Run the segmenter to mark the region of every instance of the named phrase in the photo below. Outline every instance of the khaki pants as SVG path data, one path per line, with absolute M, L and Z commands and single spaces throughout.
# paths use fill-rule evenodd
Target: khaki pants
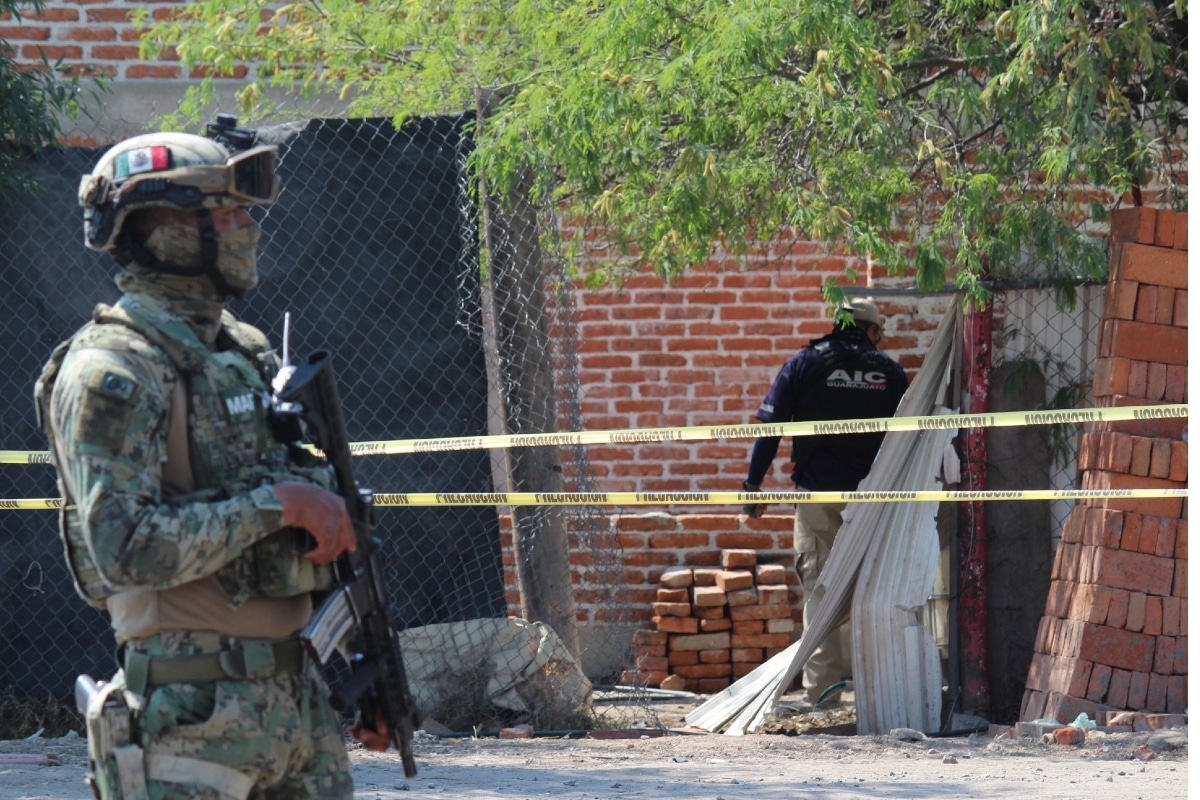
M 794 533 L 795 565 L 804 589 L 803 622 L 806 630 L 825 592 L 817 586 L 820 573 L 828 559 L 836 535 L 842 523 L 841 513 L 847 505 L 843 503 L 822 504 L 802 503 L 796 505 Z M 823 690 L 852 676 L 850 634 L 848 625 L 842 624 L 824 639 L 803 667 L 804 700 L 815 705 Z

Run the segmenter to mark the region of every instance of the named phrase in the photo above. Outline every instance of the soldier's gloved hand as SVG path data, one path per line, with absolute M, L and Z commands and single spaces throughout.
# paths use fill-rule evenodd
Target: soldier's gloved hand
M 322 564 L 331 562 L 344 552 L 353 552 L 356 548 L 353 525 L 347 512 L 344 499 L 335 493 L 315 485 L 296 482 L 275 483 L 275 492 L 283 509 L 284 525 L 306 529 L 313 537 L 318 545 L 305 555 L 316 563 Z
M 757 518 L 762 516 L 766 508 L 766 504 L 754 504 L 748 503 L 743 505 L 743 513 L 752 518 Z M 760 489 L 760 484 L 754 484 L 744 480 L 742 488 L 744 492 L 758 492 Z

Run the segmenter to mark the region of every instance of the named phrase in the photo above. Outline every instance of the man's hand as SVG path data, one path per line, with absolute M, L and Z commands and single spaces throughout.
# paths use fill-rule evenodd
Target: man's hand
M 766 508 L 766 504 L 754 504 L 748 503 L 743 505 L 743 513 L 752 518 L 757 518 L 762 516 Z M 754 484 L 744 480 L 742 488 L 744 492 L 758 492 L 760 489 L 760 484 Z
M 365 749 L 377 752 L 385 752 L 391 745 L 390 731 L 381 714 L 377 712 L 373 729 L 362 726 L 361 711 L 354 723 L 349 729 L 351 736 L 362 743 Z
M 282 507 L 285 525 L 305 529 L 315 538 L 317 546 L 306 554 L 309 559 L 320 564 L 332 562 L 343 552 L 353 552 L 356 548 L 353 526 L 342 497 L 319 486 L 296 482 L 275 483 L 274 489 Z

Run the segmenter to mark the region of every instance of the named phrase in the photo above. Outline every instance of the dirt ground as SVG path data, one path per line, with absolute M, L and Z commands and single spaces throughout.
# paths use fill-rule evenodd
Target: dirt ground
M 683 731 L 683 717 L 695 704 L 654 705 L 654 717 L 669 729 L 628 730 L 600 735 L 635 737 L 605 739 L 546 737 L 518 740 L 478 737 L 437 737 L 419 733 L 414 749 L 419 775 L 407 780 L 396 753 L 375 754 L 350 746 L 357 798 L 364 800 L 414 800 L 418 798 L 455 798 L 459 800 L 532 800 L 541 796 L 574 800 L 796 800 L 834 800 L 902 798 L 978 798 L 1122 800 L 1187 798 L 1187 728 L 1141 733 L 1089 733 L 1083 745 L 1067 746 L 986 734 L 907 741 L 891 736 L 832 735 L 811 727 L 803 735 L 759 734 L 738 737 Z M 56 766 L 0 763 L 0 800 L 90 800 L 83 778 L 87 759 L 84 739 L 69 737 L 0 742 L 0 761 L 4 754 L 49 754 Z M 823 719 L 827 725 L 842 719 L 836 711 Z M 806 725 L 776 726 L 794 733 Z

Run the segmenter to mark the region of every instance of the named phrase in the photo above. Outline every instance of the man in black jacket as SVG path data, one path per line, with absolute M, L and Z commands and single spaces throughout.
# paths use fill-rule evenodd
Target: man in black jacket
M 841 306 L 852 316 L 854 325 L 834 324 L 833 331 L 794 354 L 783 366 L 755 417 L 763 423 L 892 417 L 909 383 L 903 368 L 876 347 L 883 337 L 878 306 L 869 298 L 856 298 Z M 869 471 L 883 439 L 882 433 L 793 436 L 791 479 L 801 491 L 853 491 Z M 807 627 L 820 599 L 813 591 L 840 527 L 845 503 L 796 504 L 794 537 L 795 565 L 805 592 L 804 623 Z M 828 636 L 805 665 L 803 707 L 815 705 L 823 690 L 852 675 L 848 634 L 844 626 Z M 744 491 L 758 491 L 775 458 L 781 437 L 761 437 L 754 443 Z M 743 510 L 751 517 L 759 517 L 766 506 L 748 503 Z

